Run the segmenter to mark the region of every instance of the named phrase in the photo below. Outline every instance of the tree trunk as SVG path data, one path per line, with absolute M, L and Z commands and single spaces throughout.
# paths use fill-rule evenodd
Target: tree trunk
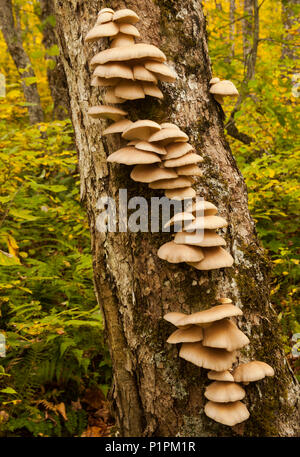
M 43 112 L 41 107 L 39 94 L 37 88 L 37 84 L 26 81 L 26 78 L 34 78 L 35 74 L 28 56 L 24 49 L 22 41 L 20 25 L 16 22 L 14 18 L 12 0 L 0 0 L 0 23 L 2 32 L 9 52 L 17 68 L 21 78 L 23 90 L 26 102 L 29 103 L 28 110 L 30 123 L 34 124 L 43 121 Z
M 233 58 L 235 54 L 235 13 L 236 9 L 235 0 L 230 0 L 230 31 L 229 35 L 231 47 L 231 57 Z
M 288 57 L 289 58 L 295 60 L 297 59 L 295 41 L 296 34 L 291 32 L 292 27 L 298 24 L 298 34 L 299 36 L 300 26 L 299 12 L 300 4 L 300 0 L 282 0 L 282 21 L 284 28 L 285 33 L 283 38 L 284 42 L 282 46 L 282 58 Z
M 55 55 L 51 55 L 46 58 L 49 59 L 54 63 L 49 67 L 47 69 L 47 75 L 51 94 L 53 101 L 53 119 L 64 119 L 70 116 L 70 108 L 68 88 L 64 68 L 60 56 Z M 48 50 L 57 44 L 54 27 L 49 19 L 54 14 L 53 7 L 53 0 L 40 0 L 41 10 L 40 18 L 43 25 L 43 43 L 47 51 Z
M 243 30 L 243 46 L 244 62 L 246 61 L 249 54 L 251 50 L 252 32 L 253 24 L 253 0 L 244 0 L 244 9 Z
M 220 212 L 229 222 L 225 240 L 236 262 L 233 268 L 200 273 L 186 265 L 172 265 L 157 258 L 157 250 L 171 235 L 160 233 L 101 233 L 96 230 L 97 200 L 102 196 L 108 195 L 117 199 L 118 188 L 128 188 L 128 198 L 140 195 L 148 198 L 159 194 L 129 179 L 130 170 L 124 166 L 107 166 L 106 156 L 120 146 L 119 134 L 101 138 L 102 124 L 94 121 L 87 115 L 88 107 L 99 103 L 97 89 L 90 87 L 91 72 L 88 63 L 96 52 L 107 47 L 105 39 L 94 45 L 83 45 L 83 39 L 96 20 L 98 9 L 107 6 L 104 2 L 76 0 L 68 1 L 55 0 L 56 28 L 70 93 L 72 116 L 79 156 L 79 166 L 81 177 L 81 195 L 86 204 L 91 230 L 96 295 L 103 312 L 112 360 L 114 377 L 113 404 L 120 436 L 229 436 L 239 434 L 249 436 L 296 435 L 298 422 L 296 407 L 298 387 L 284 356 L 276 316 L 269 302 L 268 261 L 257 239 L 254 224 L 248 212 L 246 186 L 224 138 L 220 109 L 208 92 L 211 73 L 203 11 L 200 2 L 187 0 L 163 1 L 111 1 L 109 7 L 116 9 L 130 7 L 139 14 L 141 21 L 137 24 L 143 41 L 157 45 L 175 65 L 179 76 L 175 84 L 162 84 L 165 100 L 129 102 L 121 106 L 129 112 L 129 118 L 174 122 L 186 132 L 205 160 L 203 165 L 204 177 L 197 182 L 197 194 L 218 205 Z M 226 427 L 209 420 L 204 413 L 204 388 L 207 383 L 207 372 L 179 358 L 177 348 L 167 344 L 165 339 L 175 329 L 163 320 L 163 315 L 169 311 L 194 312 L 215 304 L 218 296 L 229 296 L 245 313 L 239 324 L 251 339 L 251 347 L 240 356 L 241 360 L 255 358 L 268 362 L 276 371 L 276 377 L 248 386 L 247 402 L 251 415 L 248 421 L 233 428 Z

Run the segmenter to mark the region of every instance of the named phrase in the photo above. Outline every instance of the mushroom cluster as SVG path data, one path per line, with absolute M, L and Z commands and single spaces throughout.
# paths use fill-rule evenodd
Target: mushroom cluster
M 238 90 L 232 82 L 228 80 L 222 80 L 222 82 L 219 78 L 215 77 L 210 80 L 210 92 L 218 103 L 223 104 L 224 102 L 224 97 L 228 96 L 231 97 L 238 96 L 239 94 Z
M 209 201 L 197 200 L 186 208 L 184 212 L 176 214 L 165 226 L 185 222 L 182 231 L 178 231 L 172 241 L 166 243 L 159 248 L 158 253 L 158 257 L 171 263 L 185 262 L 199 270 L 209 270 L 230 267 L 233 265 L 233 257 L 222 247 L 227 244 L 222 237 L 216 233 L 216 230 L 228 226 L 225 219 L 216 215 L 218 211 L 217 207 Z
M 266 376 L 274 376 L 274 369 L 264 362 L 256 361 L 241 364 L 233 370 L 231 369 L 237 358 L 237 351 L 250 343 L 248 338 L 237 326 L 233 319 L 243 314 L 239 308 L 233 305 L 231 299 L 227 298 L 219 299 L 220 304 L 209 309 L 188 315 L 180 312 L 171 312 L 165 315 L 164 319 L 176 326 L 177 330 L 170 335 L 167 342 L 171 344 L 182 343 L 179 356 L 189 362 L 209 370 L 208 379 L 214 381 L 207 386 L 204 395 L 209 400 L 204 407 L 205 414 L 212 419 L 224 425 L 233 426 L 248 419 L 250 414 L 245 404 L 240 401 L 245 397 L 245 391 L 239 383 L 245 384 L 262 379 Z
M 136 43 L 135 39 L 141 36 L 135 25 L 139 20 L 138 16 L 132 9 L 122 9 L 115 11 L 109 8 L 104 8 L 99 13 L 96 23 L 86 36 L 85 42 L 94 42 L 101 38 L 107 38 L 111 41 L 109 48 L 96 54 L 91 61 L 93 72 L 91 86 L 108 88 L 105 95 L 105 102 L 109 104 L 123 103 L 128 100 L 143 99 L 147 96 L 163 99 L 163 95 L 158 86 L 158 81 L 173 82 L 176 77 L 175 72 L 165 64 L 166 56 L 160 49 L 153 45 L 144 43 Z

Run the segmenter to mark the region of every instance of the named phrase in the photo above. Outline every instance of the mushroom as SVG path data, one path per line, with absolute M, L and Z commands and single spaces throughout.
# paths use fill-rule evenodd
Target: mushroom
M 172 333 L 169 337 L 167 341 L 167 343 L 174 344 L 190 342 L 198 342 L 202 340 L 203 336 L 203 331 L 200 327 L 196 326 L 192 326 L 187 328 L 178 329 Z
M 235 86 L 232 82 L 227 80 L 223 80 L 212 85 L 210 89 L 210 93 L 212 93 L 217 101 L 221 104 L 224 102 L 223 97 L 226 96 L 235 96 L 239 95 L 239 93 Z
M 133 36 L 126 34 L 122 33 L 118 33 L 115 37 L 114 35 L 112 42 L 111 40 L 111 48 L 122 47 L 131 46 L 135 44 L 135 41 Z
M 150 82 L 142 82 L 142 86 L 145 94 L 146 95 L 154 97 L 161 99 L 163 99 L 163 94 L 161 91 L 154 83 Z
M 120 23 L 129 23 L 134 24 L 138 22 L 139 21 L 139 17 L 133 10 L 129 9 L 121 9 L 117 11 L 115 11 L 113 17 L 113 21 Z
M 194 148 L 191 144 L 184 142 L 185 143 L 182 142 L 178 143 L 172 143 L 166 146 L 167 156 L 166 154 L 165 160 L 175 159 L 184 155 L 194 150 Z
M 132 124 L 132 121 L 131 121 L 127 119 L 122 119 L 112 124 L 103 131 L 103 135 L 105 135 L 117 133 L 121 133 Z
M 245 397 L 245 390 L 238 384 L 234 382 L 219 381 L 215 381 L 208 386 L 207 387 L 204 394 L 207 399 L 216 402 L 226 403 L 241 400 Z
M 151 152 L 141 151 L 133 147 L 125 147 L 116 151 L 110 155 L 106 160 L 111 163 L 116 163 L 128 165 L 145 164 L 150 164 L 162 161 L 157 155 Z
M 190 327 L 190 325 L 187 326 L 183 325 L 177 325 L 177 324 L 179 321 L 187 316 L 186 314 L 178 312 L 170 312 L 166 314 L 165 314 L 163 318 L 168 322 L 169 322 L 176 326 L 177 327 L 182 327 L 182 328 L 186 327 Z
M 85 38 L 85 42 L 91 42 L 95 41 L 100 38 L 114 36 L 118 34 L 120 29 L 118 25 L 113 22 L 107 22 L 107 23 L 96 25 L 89 31 Z
M 195 164 L 203 161 L 203 158 L 199 155 L 195 153 L 190 152 L 178 158 L 164 161 L 164 166 L 167 167 L 179 167 L 187 165 Z
M 201 311 L 187 315 L 180 321 L 180 325 L 188 325 L 195 324 L 200 325 L 214 322 L 226 318 L 243 315 L 241 309 L 234 305 L 230 304 L 221 304 L 223 305 L 218 305 L 203 311 Z
M 219 403 L 210 401 L 205 405 L 204 410 L 205 414 L 210 418 L 224 425 L 231 426 L 231 427 L 248 419 L 250 415 L 248 410 L 246 406 L 240 401 L 229 403 Z
M 213 370 L 208 372 L 208 379 L 213 380 L 221 381 L 234 382 L 234 379 L 231 373 L 227 370 L 219 372 L 217 371 L 213 371 Z
M 166 260 L 170 263 L 179 263 L 183 262 L 192 261 L 189 259 L 197 259 L 201 260 L 203 257 L 202 249 L 200 247 L 196 247 L 185 245 L 179 245 L 174 243 L 174 241 L 166 243 L 159 248 L 157 254 L 160 259 Z M 196 261 L 198 260 L 193 260 Z
M 225 246 L 226 244 L 225 240 L 213 230 L 205 230 L 201 233 L 196 233 L 198 232 L 192 233 L 180 232 L 176 233 L 174 240 L 175 244 L 186 244 L 198 246 L 202 247 L 206 247 Z
M 211 79 L 209 83 L 211 85 L 215 84 L 221 81 L 220 78 L 216 77 L 215 77 Z
M 116 85 L 120 80 L 119 78 L 108 78 L 110 79 L 103 78 L 96 76 L 92 76 L 91 82 L 91 86 L 98 87 L 112 87 Z
M 217 301 L 223 304 L 228 304 L 232 303 L 232 300 L 229 298 L 223 297 L 221 297 L 217 299 Z
M 152 133 L 157 131 L 161 129 L 160 125 L 157 123 L 153 121 L 149 120 L 139 120 L 135 122 L 130 126 L 130 127 L 123 132 L 122 137 L 128 140 L 136 139 L 143 140 L 147 140 Z
M 174 189 L 166 190 L 165 192 L 165 196 L 170 199 L 177 200 L 179 200 L 190 199 L 196 196 L 196 194 L 195 190 L 191 187 L 186 187 L 184 188 Z
M 161 155 L 165 155 L 166 153 L 166 151 L 164 147 L 156 144 L 150 143 L 146 141 L 141 141 L 136 143 L 136 147 L 139 149 L 147 151 L 154 152 Z
M 223 218 L 219 216 L 211 215 L 205 215 L 205 213 L 204 212 L 204 216 L 200 216 L 198 217 L 185 228 L 185 231 L 189 231 L 191 232 L 197 230 L 205 229 L 214 230 L 225 227 L 228 225 L 227 221 Z
M 176 178 L 177 175 L 175 171 L 171 169 L 160 168 L 159 166 L 155 165 L 136 165 L 133 169 L 130 175 L 131 179 L 138 182 L 150 183 L 162 179 Z
M 88 111 L 88 115 L 96 119 L 100 118 L 107 119 L 111 119 L 115 121 L 117 121 L 128 114 L 127 112 L 118 108 L 109 106 L 107 105 L 99 105 L 101 106 L 96 106 L 90 107 Z
M 98 16 L 96 23 L 97 25 L 105 23 L 112 21 L 113 16 L 114 12 L 112 11 L 104 11 L 99 13 Z
M 174 82 L 177 76 L 176 74 L 171 68 L 164 64 L 156 61 L 146 61 L 145 64 L 145 68 L 154 73 L 159 80 L 166 82 Z
M 194 216 L 190 213 L 185 212 L 181 212 L 176 214 L 164 225 L 164 228 L 166 228 L 177 223 L 181 223 L 185 221 L 190 221 L 194 219 Z M 175 244 L 187 244 L 185 243 L 179 243 L 179 242 Z M 176 239 L 176 236 L 175 237 Z M 175 242 L 175 239 L 174 240 Z
M 189 263 L 190 265 L 199 270 L 208 270 L 224 268 L 232 266 L 234 261 L 231 255 L 221 247 L 208 247 L 203 249 L 204 254 L 205 258 L 201 262 L 195 263 Z
M 201 213 L 203 212 L 205 216 L 209 216 L 217 214 L 218 210 L 218 209 L 215 205 L 210 202 L 197 198 L 195 202 L 190 206 L 186 210 L 194 213 L 198 212 Z
M 170 143 L 175 141 L 176 142 L 178 141 L 183 142 L 188 141 L 188 136 L 178 128 L 167 128 L 163 129 L 159 130 L 161 131 L 155 133 L 149 137 L 148 141 L 151 142 L 156 142 L 158 141 L 164 146 Z
M 265 362 L 257 361 L 251 361 L 251 362 L 240 364 L 233 372 L 233 377 L 236 382 L 240 382 L 247 383 L 257 381 L 267 376 L 274 376 L 274 371 L 272 367 Z
M 180 350 L 179 356 L 184 359 L 196 365 L 210 370 L 221 371 L 228 370 L 236 360 L 236 352 L 229 352 L 223 349 L 218 349 L 205 347 L 199 342 L 195 343 L 183 343 Z
M 125 102 L 126 100 L 115 95 L 115 88 L 111 87 L 106 91 L 104 98 L 105 103 L 114 104 L 120 104 Z
M 133 100 L 145 98 L 145 94 L 142 86 L 140 83 L 133 81 L 125 81 L 127 80 L 119 82 L 116 86 L 115 85 L 114 92 L 115 96 L 126 100 Z
M 169 179 L 165 179 L 153 182 L 148 185 L 152 189 L 175 189 L 180 188 L 187 187 L 191 185 L 191 181 L 188 178 L 184 177 L 175 177 L 177 178 Z
M 203 174 L 202 170 L 196 165 L 192 164 L 188 165 L 182 166 L 179 167 L 176 167 L 176 172 L 177 170 L 178 175 L 189 176 L 202 176 Z
M 228 351 L 233 351 L 241 348 L 249 344 L 249 340 L 247 336 L 231 321 L 227 319 L 224 319 L 217 322 L 213 323 L 210 327 L 206 328 L 204 332 L 203 345 L 208 347 L 221 348 L 225 349 Z
M 93 76 L 98 76 L 102 78 L 119 78 L 133 80 L 134 78 L 133 72 L 130 66 L 123 63 L 119 63 L 118 62 L 114 63 L 109 63 L 101 65 L 98 65 L 95 69 L 93 73 Z
M 166 61 L 166 55 L 155 46 L 149 44 L 139 43 L 130 46 L 118 47 L 114 48 L 110 48 L 100 52 L 93 57 L 91 61 L 91 65 L 95 66 L 99 64 L 104 64 L 108 62 L 125 61 L 130 61 L 137 62 L 149 57 L 161 62 Z
M 135 80 L 145 81 L 148 82 L 157 83 L 157 79 L 154 75 L 154 74 L 149 71 L 142 65 L 135 65 L 133 68 L 133 75 Z
M 135 37 L 140 37 L 140 33 L 136 27 L 134 25 L 130 24 L 120 23 L 122 24 L 119 24 L 120 33 L 122 33 L 126 35 L 129 35 Z

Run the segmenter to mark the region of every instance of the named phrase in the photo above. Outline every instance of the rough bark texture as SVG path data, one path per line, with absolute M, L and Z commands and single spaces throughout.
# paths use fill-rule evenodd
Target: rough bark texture
M 299 15 L 300 5 L 300 0 L 282 0 L 282 20 L 284 27 L 285 33 L 283 38 L 284 42 L 282 48 L 282 58 L 286 57 L 297 60 L 295 41 L 295 34 L 291 32 L 291 28 L 298 24 L 298 33 L 300 30 L 300 19 Z M 300 66 L 295 62 L 295 69 Z
M 14 18 L 12 0 L 0 0 L 0 23 L 2 32 L 10 54 L 19 72 L 22 82 L 22 87 L 26 101 L 32 105 L 28 107 L 29 120 L 32 124 L 43 121 L 43 113 L 40 102 L 40 99 L 36 83 L 30 84 L 26 84 L 26 78 L 31 77 L 35 77 L 35 74 L 28 56 L 25 51 L 23 46 L 20 25 Z
M 235 32 L 235 13 L 236 9 L 235 0 L 230 0 L 230 34 L 231 52 L 231 57 L 234 57 L 235 53 L 235 44 L 234 40 Z
M 60 56 L 48 56 L 48 59 L 52 59 L 54 66 L 53 66 L 47 68 L 47 75 L 52 98 L 53 100 L 53 119 L 64 119 L 70 116 L 70 109 L 69 96 L 67 82 L 63 64 L 62 63 Z M 41 13 L 40 17 L 43 25 L 43 43 L 46 49 L 46 50 L 57 44 L 54 28 L 47 19 L 54 14 L 53 7 L 53 0 L 40 0 L 41 9 Z
M 209 93 L 211 70 L 208 54 L 204 15 L 200 2 L 192 0 L 158 1 L 147 0 L 110 2 L 74 0 L 55 0 L 58 40 L 60 44 L 71 97 L 72 116 L 78 150 L 82 197 L 86 204 L 91 228 L 96 294 L 104 315 L 114 372 L 113 406 L 121 436 L 227 436 L 241 434 L 248 436 L 276 435 L 291 436 L 297 433 L 297 399 L 298 387 L 283 354 L 277 320 L 269 301 L 268 262 L 257 240 L 254 224 L 248 212 L 246 186 L 224 138 L 221 110 Z M 128 188 L 128 197 L 139 195 L 149 198 L 160 194 L 129 179 L 129 166 L 107 166 L 106 156 L 120 145 L 120 136 L 100 137 L 105 123 L 93 121 L 87 114 L 88 107 L 101 101 L 97 90 L 90 87 L 89 61 L 96 52 L 107 47 L 105 39 L 94 45 L 83 45 L 84 36 L 94 23 L 98 9 L 107 6 L 116 9 L 126 7 L 136 10 L 141 20 L 138 25 L 143 41 L 158 45 L 166 54 L 170 63 L 174 64 L 179 76 L 175 84 L 163 84 L 164 102 L 149 99 L 123 105 L 129 111 L 131 119 L 146 118 L 161 122 L 166 121 L 175 122 L 185 131 L 204 158 L 204 178 L 197 181 L 198 194 L 217 204 L 221 214 L 230 222 L 225 236 L 230 250 L 235 260 L 234 268 L 209 272 L 199 272 L 186 265 L 172 265 L 161 260 L 155 255 L 159 246 L 170 239 L 170 234 L 152 233 L 98 233 L 95 228 L 97 214 L 96 203 L 99 197 L 107 195 L 117 198 L 118 188 Z M 240 361 L 255 358 L 268 362 L 275 368 L 276 377 L 247 386 L 247 404 L 251 413 L 250 420 L 232 429 L 213 422 L 204 415 L 204 387 L 208 384 L 206 372 L 178 357 L 178 348 L 165 343 L 174 327 L 161 319 L 165 313 L 171 311 L 192 312 L 207 308 L 216 303 L 216 296 L 229 296 L 244 312 L 244 317 L 239 320 L 240 328 L 251 338 L 251 346 L 240 354 Z

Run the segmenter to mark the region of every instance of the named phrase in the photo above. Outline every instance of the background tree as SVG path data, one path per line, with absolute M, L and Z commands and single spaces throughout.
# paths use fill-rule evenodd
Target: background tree
M 163 84 L 164 102 L 138 102 L 125 105 L 132 118 L 150 118 L 159 122 L 166 120 L 176 123 L 188 133 L 192 141 L 204 157 L 204 178 L 197 183 L 198 193 L 217 204 L 230 225 L 225 237 L 236 262 L 234 268 L 223 271 L 199 273 L 186 266 L 173 266 L 160 261 L 156 254 L 158 247 L 169 237 L 161 234 L 99 233 L 95 228 L 97 214 L 96 205 L 98 198 L 104 195 L 116 197 L 119 187 L 128 188 L 129 197 L 133 195 L 152 196 L 151 191 L 129 180 L 129 171 L 119 166 L 107 167 L 106 156 L 120 145 L 117 137 L 99 140 L 100 124 L 92 121 L 87 115 L 88 106 L 99 103 L 97 91 L 90 88 L 90 74 L 88 62 L 98 49 L 104 49 L 104 43 L 88 46 L 83 45 L 83 38 L 94 23 L 98 10 L 107 5 L 103 2 L 78 0 L 70 2 L 55 1 L 56 30 L 71 97 L 72 117 L 79 156 L 79 166 L 81 177 L 81 194 L 86 204 L 91 230 L 96 294 L 104 315 L 114 371 L 114 387 L 112 395 L 117 422 L 121 435 L 174 435 L 223 436 L 237 433 L 251 436 L 292 435 L 297 434 L 298 420 L 296 406 L 298 388 L 284 357 L 276 318 L 269 301 L 268 263 L 256 237 L 255 228 L 248 211 L 246 186 L 224 138 L 221 109 L 209 95 L 210 64 L 207 47 L 204 15 L 200 2 L 180 1 L 121 1 L 111 1 L 109 6 L 116 9 L 126 7 L 137 10 L 141 18 L 140 28 L 143 40 L 158 45 L 175 65 L 179 76 L 175 85 Z M 165 341 L 172 328 L 161 319 L 167 311 L 192 312 L 214 304 L 217 295 L 230 295 L 236 304 L 243 308 L 244 316 L 240 323 L 243 330 L 250 336 L 252 344 L 242 358 L 254 357 L 265 360 L 275 368 L 276 377 L 261 384 L 259 394 L 255 385 L 248 388 L 248 404 L 251 414 L 250 420 L 232 430 L 211 422 L 203 413 L 203 393 L 206 377 L 198 368 L 179 359 L 177 348 L 170 348 Z

